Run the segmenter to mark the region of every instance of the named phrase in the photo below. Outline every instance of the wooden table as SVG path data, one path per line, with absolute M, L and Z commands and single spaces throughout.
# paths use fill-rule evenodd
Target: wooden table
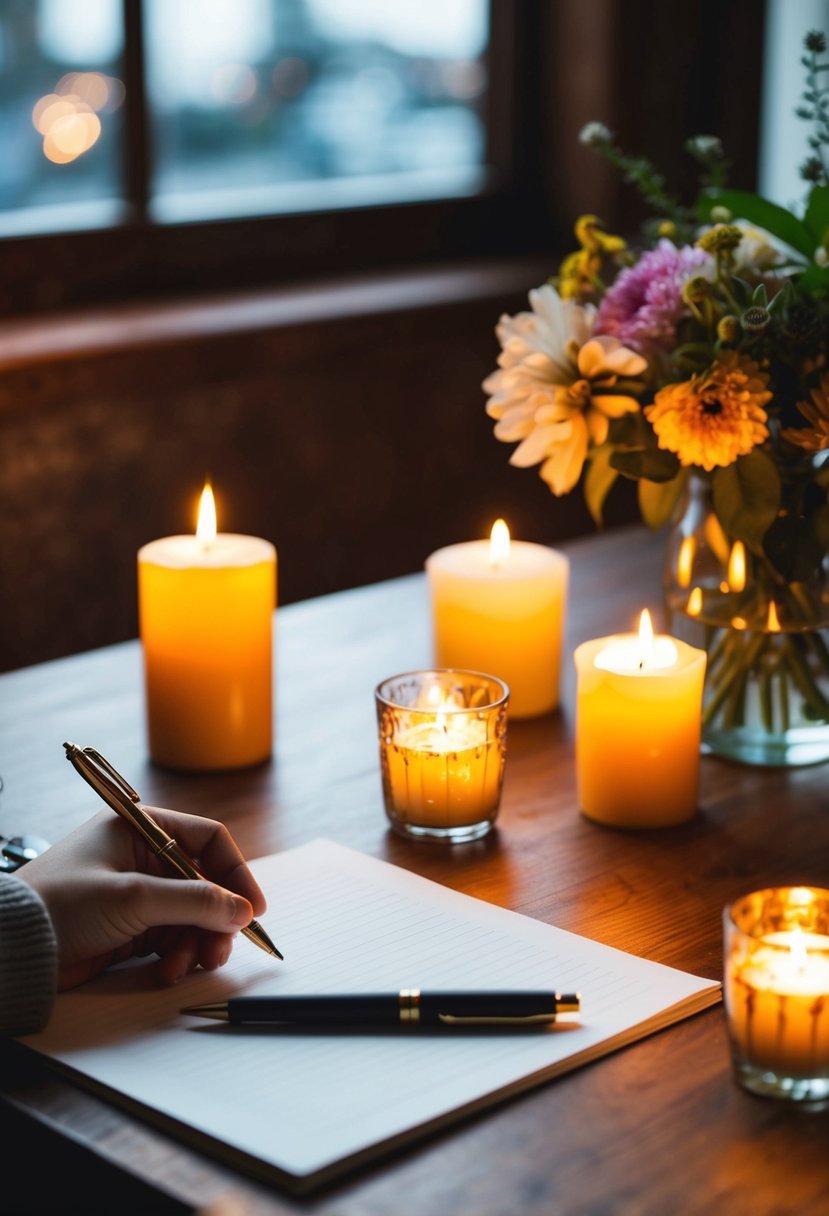
M 479 843 L 454 848 L 406 841 L 389 833 L 382 808 L 373 702 L 374 685 L 385 676 L 430 664 L 429 614 L 424 576 L 417 575 L 280 609 L 277 614 L 277 718 L 274 762 L 239 774 L 193 777 L 159 771 L 146 759 L 140 646 L 130 643 L 0 676 L 0 769 L 5 785 L 0 804 L 0 832 L 34 831 L 54 841 L 99 808 L 63 758 L 64 739 L 98 747 L 132 780 L 146 801 L 224 818 L 249 857 L 284 849 L 324 835 L 465 892 L 655 960 L 705 976 L 722 977 L 721 912 L 727 901 L 758 886 L 798 882 L 829 886 L 829 768 L 769 771 L 703 758 L 699 816 L 683 828 L 635 833 L 600 828 L 579 815 L 575 797 L 573 753 L 574 676 L 569 658 L 564 663 L 562 710 L 554 716 L 510 726 L 504 796 L 496 831 Z M 4 1117 L 4 1177 L 17 1176 L 20 1192 L 35 1194 L 60 1170 L 63 1207 L 5 1206 L 2 1210 L 187 1212 L 232 1193 L 239 1213 L 388 1214 L 411 1210 L 421 1216 L 686 1213 L 829 1213 L 829 1116 L 746 1094 L 732 1081 L 722 1008 L 716 1008 L 387 1158 L 302 1202 L 245 1179 L 64 1081 L 11 1044 L 2 1053 Z M 635 529 L 612 533 L 571 544 L 572 584 L 566 655 L 587 638 L 632 628 L 643 605 L 660 617 L 661 542 Z

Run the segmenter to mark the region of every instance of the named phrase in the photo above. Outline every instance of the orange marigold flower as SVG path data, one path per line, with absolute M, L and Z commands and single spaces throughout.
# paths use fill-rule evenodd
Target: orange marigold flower
M 786 428 L 781 432 L 784 439 L 805 449 L 810 452 L 816 452 L 829 448 L 829 373 L 825 373 L 819 386 L 810 393 L 812 405 L 808 401 L 798 402 L 798 409 L 812 425 L 811 427 L 796 428 Z
M 657 392 L 653 404 L 645 408 L 644 412 L 656 435 L 659 448 L 675 452 L 683 466 L 700 466 L 707 471 L 732 464 L 739 456 L 746 454 L 768 437 L 767 414 L 764 407 L 773 395 L 767 388 L 768 376 L 754 361 L 733 351 L 724 351 L 707 371 L 683 382 L 668 385 Z

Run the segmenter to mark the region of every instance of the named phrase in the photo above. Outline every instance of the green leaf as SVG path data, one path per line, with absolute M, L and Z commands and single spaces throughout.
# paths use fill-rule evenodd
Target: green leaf
M 670 481 L 658 483 L 644 478 L 638 481 L 637 492 L 639 508 L 643 520 L 649 528 L 656 530 L 669 521 L 683 492 L 687 479 L 687 469 Z
M 670 481 L 677 476 L 680 466 L 677 458 L 673 453 L 656 448 L 640 448 L 627 451 L 613 451 L 610 460 L 611 466 L 623 475 L 636 480 L 644 478 L 651 481 L 661 483 Z
M 776 517 L 780 506 L 781 488 L 779 473 L 773 460 L 760 450 L 754 450 L 728 466 L 717 469 L 712 479 L 714 509 L 726 533 L 735 539 L 739 539 L 756 548 L 761 545 L 765 534 Z
M 829 233 L 829 185 L 816 185 L 811 188 L 804 218 L 806 224 L 815 239 L 812 257 L 815 249 L 818 245 L 824 245 Z
M 816 296 L 826 294 L 829 290 L 829 266 L 820 266 L 814 263 L 796 278 L 798 286 L 802 291 Z
M 710 221 L 710 210 L 716 206 L 727 207 L 736 219 L 741 219 L 760 226 L 802 254 L 811 262 L 817 242 L 809 227 L 789 211 L 753 193 L 735 190 L 726 190 L 706 196 L 702 209 L 703 218 Z
M 606 445 L 593 449 L 584 481 L 584 495 L 586 504 L 597 527 L 603 527 L 603 505 L 608 493 L 617 479 L 618 474 L 610 465 L 611 447 Z

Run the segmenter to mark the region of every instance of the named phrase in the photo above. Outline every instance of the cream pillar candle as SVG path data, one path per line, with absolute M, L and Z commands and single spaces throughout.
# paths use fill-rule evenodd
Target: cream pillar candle
M 588 641 L 577 647 L 574 656 L 578 676 L 576 715 L 576 765 L 579 802 L 586 816 L 613 826 L 640 828 L 669 826 L 691 818 L 697 810 L 702 694 L 706 660 L 705 652 L 666 636 L 653 637 L 649 615 L 643 612 L 640 634 L 619 635 Z
M 276 594 L 276 552 L 273 545 L 261 538 L 216 532 L 212 493 L 206 486 L 196 534 L 165 537 L 141 547 L 138 554 L 139 622 L 144 656 L 147 724 L 150 754 L 160 765 L 183 770 L 232 769 L 267 760 L 272 751 L 272 636 Z
M 511 540 L 505 522 L 498 520 L 489 539 L 448 546 L 431 554 L 425 563 L 431 595 L 435 666 L 478 670 L 500 678 L 510 687 L 510 717 L 534 717 L 551 711 L 558 706 L 562 639 L 568 584 L 569 564 L 565 556 L 545 546 Z

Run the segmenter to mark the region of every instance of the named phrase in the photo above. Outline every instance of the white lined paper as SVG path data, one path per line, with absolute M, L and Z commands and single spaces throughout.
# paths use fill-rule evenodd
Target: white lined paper
M 23 1042 L 145 1110 L 174 1119 L 301 1189 L 401 1138 L 567 1070 L 719 1000 L 719 984 L 656 964 L 461 894 L 326 840 L 251 863 L 270 905 L 261 922 L 286 956 L 277 964 L 240 937 L 228 965 L 218 973 L 195 973 L 170 990 L 152 987 L 146 966 L 126 966 L 59 998 L 48 1030 Z M 527 1032 L 468 1035 L 447 1032 L 315 1034 L 236 1029 L 179 1015 L 180 1008 L 242 993 L 394 991 L 404 988 L 540 988 L 582 992 L 581 1024 Z

